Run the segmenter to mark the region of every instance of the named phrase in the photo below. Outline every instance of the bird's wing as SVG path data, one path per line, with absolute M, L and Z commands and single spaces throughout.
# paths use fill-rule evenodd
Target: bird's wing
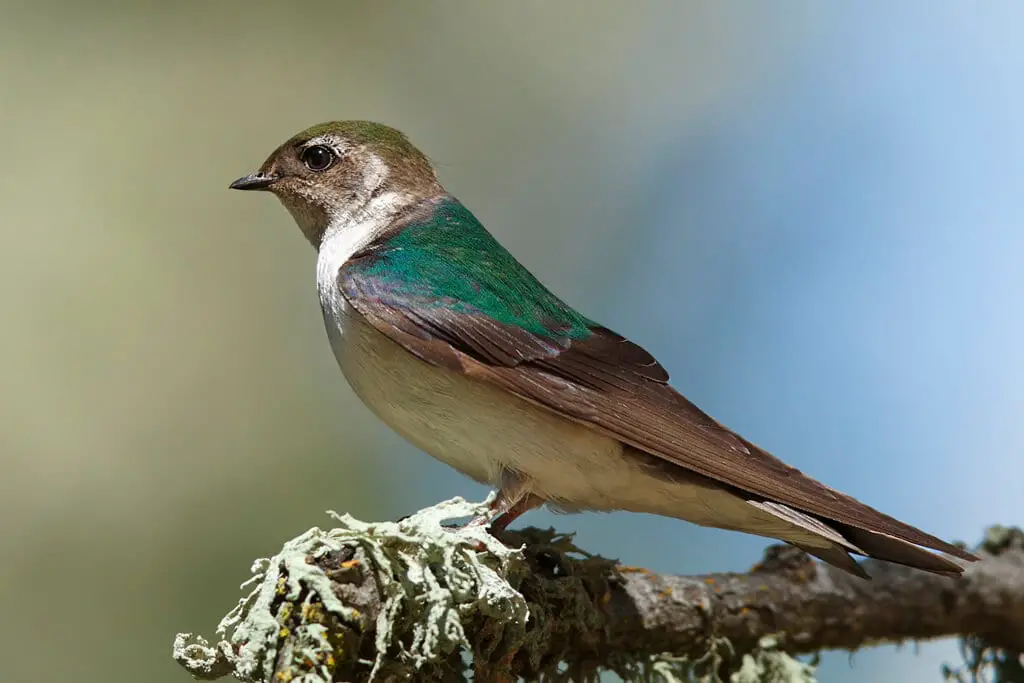
M 499 386 L 524 399 L 665 460 L 758 497 L 857 529 L 893 537 L 970 560 L 974 555 L 882 513 L 803 474 L 715 421 L 667 384 L 668 374 L 648 352 L 617 334 L 586 319 L 558 299 L 496 243 L 470 213 L 457 204 L 444 219 L 421 219 L 353 256 L 338 272 L 339 288 L 345 298 L 372 326 L 422 360 Z

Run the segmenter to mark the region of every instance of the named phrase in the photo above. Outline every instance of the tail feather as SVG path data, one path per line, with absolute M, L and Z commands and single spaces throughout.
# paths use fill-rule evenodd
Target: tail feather
M 963 566 L 946 557 L 932 552 L 911 543 L 887 534 L 850 527 L 840 528 L 843 535 L 859 547 L 870 557 L 916 568 L 935 573 L 953 576 L 962 574 Z
M 794 527 L 793 536 L 782 539 L 827 563 L 863 578 L 870 578 L 864 569 L 849 554 L 853 553 L 907 566 L 942 575 L 957 576 L 962 573 L 963 567 L 949 558 L 932 552 L 910 542 L 885 533 L 866 530 L 820 518 L 773 501 L 747 500 L 749 504 L 788 522 Z
M 830 565 L 834 566 L 860 578 L 870 580 L 870 576 L 862 566 L 842 547 L 838 545 L 832 545 L 828 547 L 817 547 L 805 544 L 791 543 L 796 547 Z

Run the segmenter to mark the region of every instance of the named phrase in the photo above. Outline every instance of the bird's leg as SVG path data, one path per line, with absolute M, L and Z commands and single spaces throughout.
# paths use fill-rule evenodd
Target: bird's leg
M 532 493 L 526 493 L 501 513 L 491 522 L 490 529 L 492 532 L 505 530 L 507 526 L 517 519 L 521 515 L 530 510 L 541 506 L 546 501 Z
M 485 514 L 479 515 L 467 524 L 471 526 L 489 525 L 492 531 L 502 531 L 517 518 L 526 512 L 543 504 L 544 500 L 529 491 L 528 483 L 518 474 L 509 470 L 504 470 L 500 478 L 498 493 L 496 497 Z

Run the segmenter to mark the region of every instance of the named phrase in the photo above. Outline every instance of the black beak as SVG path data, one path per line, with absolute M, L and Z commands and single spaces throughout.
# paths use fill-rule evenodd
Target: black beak
M 263 190 L 267 188 L 279 179 L 277 176 L 262 175 L 259 171 L 240 178 L 231 183 L 229 188 L 239 190 Z

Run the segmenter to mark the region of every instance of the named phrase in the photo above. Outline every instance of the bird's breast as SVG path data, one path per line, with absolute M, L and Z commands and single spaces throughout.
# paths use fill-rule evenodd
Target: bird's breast
M 481 483 L 498 486 L 509 472 L 525 483 L 531 492 L 563 509 L 629 510 L 677 516 L 699 523 L 741 528 L 753 509 L 742 500 L 682 471 L 666 477 L 663 468 L 650 464 L 657 459 L 624 446 L 619 441 L 539 407 L 486 382 L 470 378 L 419 359 L 368 323 L 341 295 L 333 276 L 317 278 L 323 314 L 331 346 L 342 372 L 360 400 L 387 425 L 417 447 Z
M 498 485 L 504 472 L 513 472 L 534 482 L 534 492 L 544 498 L 582 507 L 602 507 L 600 501 L 607 493 L 594 490 L 614 481 L 616 486 L 628 486 L 630 470 L 619 442 L 576 423 L 570 422 L 492 385 L 428 363 L 416 357 L 372 326 L 348 303 L 337 289 L 335 277 L 318 278 L 322 309 L 333 352 L 342 371 L 355 393 L 381 420 L 420 449 L 482 483 Z
M 665 462 L 625 446 L 615 439 L 561 417 L 483 381 L 475 380 L 419 359 L 372 326 L 332 287 L 333 277 L 320 287 L 324 320 L 337 362 L 356 395 L 386 424 L 420 449 L 480 482 L 498 487 L 509 472 L 525 483 L 529 491 L 563 509 L 628 510 L 674 516 L 698 523 L 788 539 L 793 533 L 793 525 L 749 505 L 746 500 L 683 468 L 665 470 Z M 812 545 L 817 537 L 799 538 Z

